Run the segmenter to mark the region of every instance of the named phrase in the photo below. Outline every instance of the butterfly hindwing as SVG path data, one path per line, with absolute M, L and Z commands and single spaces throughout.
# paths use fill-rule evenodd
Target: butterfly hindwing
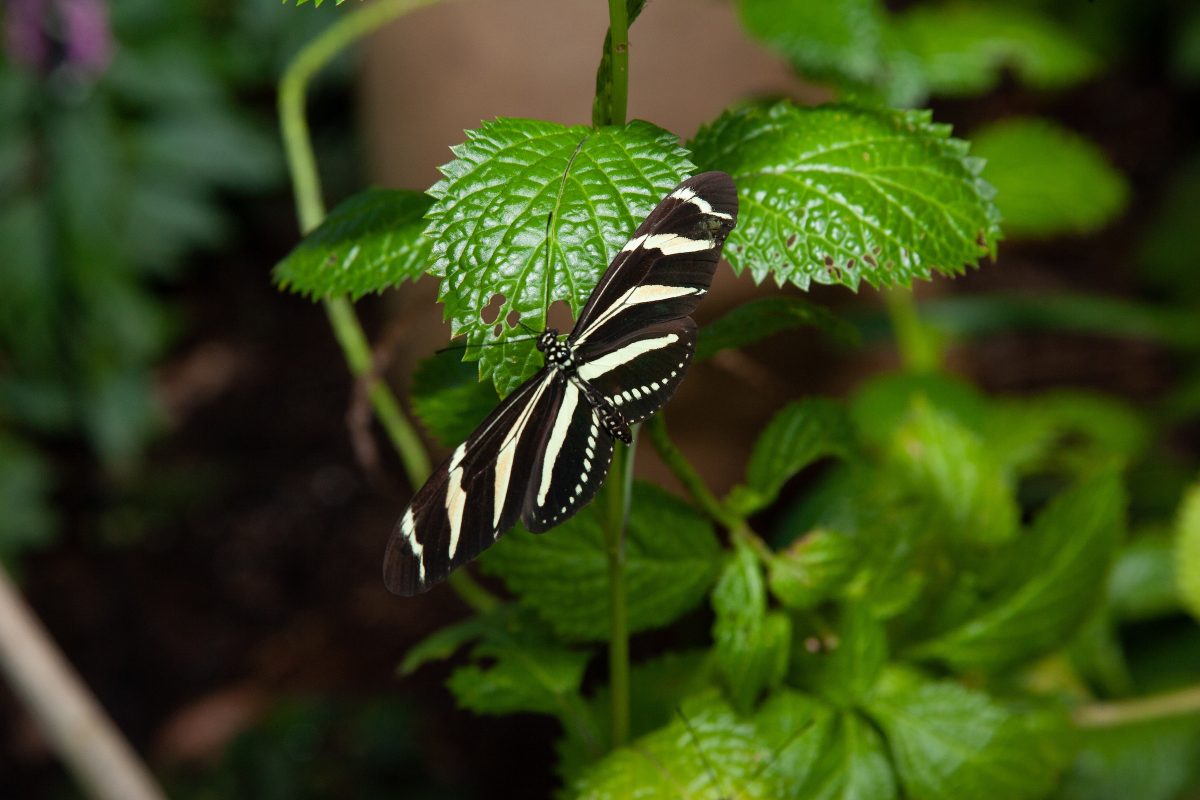
M 631 331 L 625 338 L 611 344 L 603 351 L 597 350 L 590 359 L 579 367 L 578 374 L 612 403 L 629 424 L 640 422 L 662 407 L 675 391 L 692 359 L 696 337 L 696 326 L 690 316 Z

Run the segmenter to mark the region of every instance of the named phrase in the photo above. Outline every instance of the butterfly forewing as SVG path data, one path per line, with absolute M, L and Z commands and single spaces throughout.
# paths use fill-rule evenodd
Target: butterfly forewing
M 385 555 L 384 578 L 390 591 L 408 596 L 425 590 L 480 553 L 520 519 L 531 531 L 542 532 L 565 521 L 594 497 L 606 475 L 612 458 L 614 435 L 629 440 L 629 426 L 657 411 L 673 393 L 691 360 L 697 331 L 689 315 L 709 288 L 725 239 L 736 222 L 737 195 L 728 174 L 704 173 L 682 182 L 652 211 L 610 265 L 584 307 L 565 347 L 550 334 L 538 345 L 547 355 L 547 366 L 505 399 L 419 490 L 397 524 Z

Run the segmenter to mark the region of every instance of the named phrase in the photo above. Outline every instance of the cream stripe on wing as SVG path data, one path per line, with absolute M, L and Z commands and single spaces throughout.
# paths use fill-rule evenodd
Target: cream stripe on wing
M 580 391 L 573 383 L 568 381 L 565 385 L 563 401 L 560 407 L 548 442 L 543 457 L 541 481 L 537 499 L 538 506 L 544 506 L 553 475 L 553 469 L 565 441 L 568 429 L 573 420 L 573 416 L 578 403 Z
M 687 286 L 649 285 L 639 285 L 630 289 L 616 302 L 611 305 L 591 323 L 575 342 L 576 346 L 580 345 L 594 332 L 630 306 L 661 301 L 694 294 L 702 296 L 707 290 Z
M 450 537 L 448 558 L 452 560 L 456 552 L 461 532 L 462 520 L 466 504 L 467 494 L 462 485 L 463 471 L 461 464 L 466 448 L 465 441 L 456 448 L 448 468 L 449 472 L 449 478 L 446 499 L 446 507 L 450 528 Z
M 643 248 L 652 249 L 658 249 L 666 256 L 695 252 L 711 249 L 716 245 L 714 239 L 691 239 L 674 233 L 665 233 L 648 236 L 642 245 Z
M 670 195 L 670 197 L 691 203 L 699 209 L 701 213 L 728 220 L 732 220 L 732 215 L 727 213 L 714 211 L 711 204 L 706 200 L 698 196 L 694 191 L 687 187 L 681 187 Z
M 534 391 L 519 417 L 503 440 L 496 461 L 494 480 L 494 496 L 493 535 L 498 534 L 501 517 L 509 489 L 513 465 L 517 449 L 516 444 L 528 423 L 533 411 L 551 381 L 555 379 L 555 373 L 550 371 Z
M 411 506 L 406 510 L 401 523 L 401 532 L 418 562 L 419 574 L 419 582 L 424 583 L 426 569 L 423 556 L 423 546 L 417 539 L 415 535 L 415 518 Z
M 662 337 L 638 340 L 611 352 L 595 360 L 582 365 L 578 368 L 577 373 L 581 378 L 589 381 L 612 370 L 630 362 L 648 352 L 666 347 L 679 340 L 679 336 L 673 333 Z

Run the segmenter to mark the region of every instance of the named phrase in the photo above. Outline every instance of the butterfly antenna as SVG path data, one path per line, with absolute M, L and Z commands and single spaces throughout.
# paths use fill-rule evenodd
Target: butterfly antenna
M 497 346 L 531 340 L 537 338 L 536 331 L 534 335 L 509 338 L 498 341 L 475 343 L 468 343 L 446 346 L 435 351 L 435 354 L 477 348 Z

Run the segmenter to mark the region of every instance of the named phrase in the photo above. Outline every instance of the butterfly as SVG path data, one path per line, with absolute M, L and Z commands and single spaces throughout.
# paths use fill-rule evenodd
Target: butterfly
M 736 223 L 737 197 L 733 180 L 723 172 L 705 172 L 683 181 L 652 210 L 607 268 L 564 341 L 554 329 L 543 330 L 535 342 L 544 359 L 544 367 L 504 399 L 418 490 L 391 534 L 384 561 L 384 582 L 391 592 L 408 596 L 423 592 L 481 553 L 519 520 L 533 533 L 544 532 L 568 519 L 596 495 L 609 469 L 615 441 L 632 442 L 631 427 L 657 411 L 673 394 L 691 361 L 697 329 L 690 315 L 709 288 L 725 240 Z

